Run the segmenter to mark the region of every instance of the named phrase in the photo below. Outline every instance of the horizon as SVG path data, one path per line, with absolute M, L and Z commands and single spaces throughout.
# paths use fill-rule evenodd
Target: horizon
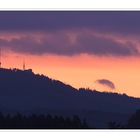
M 139 87 L 140 77 L 139 73 L 140 67 L 140 41 L 139 43 L 140 36 L 139 23 L 140 11 L 127 12 L 119 11 L 72 11 L 74 12 L 66 11 L 24 11 L 0 11 L 0 17 L 1 21 L 0 26 L 0 42 L 2 67 L 8 68 L 12 67 L 21 68 L 24 60 L 27 68 L 32 68 L 35 73 L 41 73 L 50 77 L 71 85 L 77 89 L 81 87 L 93 89 L 100 91 L 107 91 L 112 92 L 125 93 L 130 96 L 136 97 L 140 97 L 140 85 Z
M 34 70 L 30 68 L 28 69 L 25 68 L 25 70 L 23 65 L 23 69 L 17 68 L 7 68 L 1 67 L 0 70 L 9 70 L 15 72 L 20 71 L 25 72 L 29 71 L 27 72 L 31 72 L 35 75 L 43 76 L 41 75 L 45 76 L 45 77 L 55 81 L 59 81 L 66 85 L 72 86 L 71 87 L 76 89 L 77 90 L 83 89 L 87 90 L 96 91 L 102 93 L 106 93 L 115 94 L 124 95 L 124 94 L 129 97 L 140 99 L 140 97 L 130 96 L 126 93 L 122 93 L 110 91 L 100 91 L 95 89 L 91 89 L 87 87 L 88 88 L 82 87 L 78 88 L 74 87 L 68 83 L 64 83 L 64 82 L 58 79 L 54 79 L 51 77 L 46 76 L 48 75 L 44 75 L 41 73 L 36 73 L 33 71 Z

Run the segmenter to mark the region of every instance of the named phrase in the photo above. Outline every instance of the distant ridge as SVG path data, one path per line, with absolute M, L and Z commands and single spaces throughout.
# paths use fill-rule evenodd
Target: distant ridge
M 121 95 L 121 94 L 114 93 L 100 92 L 95 90 L 83 89 L 85 88 L 76 89 L 69 85 L 67 85 L 62 82 L 57 80 L 53 80 L 44 75 L 34 74 L 31 69 L 25 70 L 0 68 L 0 107 L 3 107 L 8 109 L 9 110 L 11 109 L 20 111 L 21 110 L 31 110 L 37 108 L 46 108 L 50 110 L 52 109 L 55 110 L 87 110 L 91 111 L 94 110 L 110 112 L 129 113 L 134 112 L 135 110 L 140 108 L 140 99 L 138 98 L 130 97 L 125 94 Z

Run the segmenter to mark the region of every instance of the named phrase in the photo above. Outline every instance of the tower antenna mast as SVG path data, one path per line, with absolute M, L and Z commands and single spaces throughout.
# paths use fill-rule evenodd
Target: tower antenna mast
M 1 60 L 1 46 L 0 49 L 0 69 L 1 67 L 1 63 L 2 65 Z
M 25 61 L 23 61 L 23 70 L 25 70 Z

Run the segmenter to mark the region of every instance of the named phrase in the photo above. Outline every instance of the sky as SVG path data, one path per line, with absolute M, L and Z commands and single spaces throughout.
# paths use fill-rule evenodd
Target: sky
M 65 11 L 0 11 L 0 39 L 1 57 L 2 67 L 7 68 L 23 68 L 23 60 L 26 65 L 26 69 L 31 68 L 36 73 L 43 74 L 51 78 L 59 80 L 76 88 L 86 88 L 95 89 L 101 91 L 107 91 L 125 93 L 131 96 L 140 97 L 140 21 L 140 12 L 136 11 Z

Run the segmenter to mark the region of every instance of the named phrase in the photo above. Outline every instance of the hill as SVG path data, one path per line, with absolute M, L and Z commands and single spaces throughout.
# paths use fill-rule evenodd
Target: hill
M 77 114 L 84 118 L 87 118 L 92 121 L 92 117 L 101 122 L 103 120 L 108 121 L 112 119 L 119 119 L 122 120 L 140 108 L 140 98 L 129 97 L 125 94 L 112 93 L 104 92 L 100 92 L 95 90 L 85 89 L 84 88 L 76 89 L 69 85 L 64 84 L 63 82 L 51 79 L 46 76 L 33 73 L 31 69 L 27 70 L 11 69 L 7 69 L 1 68 L 0 71 L 0 110 L 3 112 L 12 112 L 10 113 L 16 112 L 31 113 L 29 112 L 42 113 L 62 114 L 65 116 L 69 115 Z M 113 117 L 111 119 L 111 116 L 115 116 Z

